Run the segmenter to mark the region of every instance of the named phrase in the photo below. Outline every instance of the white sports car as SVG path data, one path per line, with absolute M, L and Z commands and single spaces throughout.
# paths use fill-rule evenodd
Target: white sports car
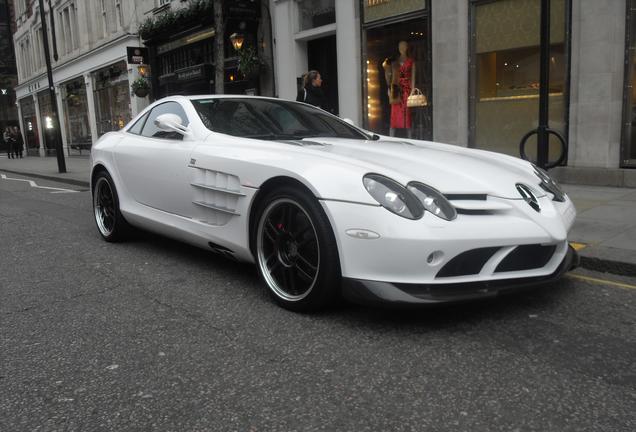
M 507 290 L 555 280 L 578 263 L 578 256 L 568 244 L 566 235 L 575 218 L 575 207 L 548 174 L 528 162 L 501 154 L 423 141 L 378 136 L 319 109 L 306 104 L 270 98 L 227 95 L 223 96 L 169 97 L 150 105 L 122 130 L 106 134 L 93 146 L 91 183 L 95 218 L 100 233 L 106 241 L 122 240 L 131 225 L 170 236 L 235 259 L 254 262 L 276 302 L 292 310 L 305 311 L 318 309 L 340 295 L 362 303 L 385 302 L 400 304 L 434 303 L 492 296 Z

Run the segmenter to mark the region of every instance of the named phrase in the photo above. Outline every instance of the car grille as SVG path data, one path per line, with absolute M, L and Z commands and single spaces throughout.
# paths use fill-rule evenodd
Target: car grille
M 446 197 L 456 210 L 458 214 L 465 215 L 492 215 L 502 213 L 511 207 L 509 205 L 498 202 L 492 200 L 488 200 L 488 196 L 485 194 L 445 194 Z
M 501 247 L 487 247 L 483 248 L 474 249 L 461 253 L 453 258 L 437 273 L 436 277 L 440 278 L 445 277 L 453 277 L 479 274 L 482 268 L 485 264 Z
M 495 273 L 530 270 L 541 268 L 547 264 L 555 253 L 556 245 L 548 245 L 533 244 L 518 246 L 508 253 L 495 269 Z M 479 274 L 484 266 L 502 247 L 486 247 L 465 251 L 454 257 L 443 266 L 436 275 L 436 278 L 445 278 L 474 275 Z
M 528 270 L 540 268 L 546 265 L 552 257 L 556 249 L 556 245 L 547 245 L 534 244 L 530 245 L 522 245 L 517 247 L 505 257 L 497 267 L 495 273 L 504 272 Z

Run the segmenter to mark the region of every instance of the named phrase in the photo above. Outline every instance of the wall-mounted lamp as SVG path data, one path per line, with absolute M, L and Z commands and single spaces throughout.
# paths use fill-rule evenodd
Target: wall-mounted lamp
M 138 72 L 141 77 L 146 77 L 148 73 L 148 66 L 146 65 L 138 65 L 137 70 L 138 68 Z
M 238 33 L 233 33 L 229 38 L 235 50 L 239 51 L 242 47 L 244 42 L 244 37 L 242 34 Z

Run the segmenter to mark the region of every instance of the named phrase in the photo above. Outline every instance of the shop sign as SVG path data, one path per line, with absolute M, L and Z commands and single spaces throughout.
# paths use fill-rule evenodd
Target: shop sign
M 364 12 L 364 22 L 367 23 L 404 14 L 424 10 L 426 7 L 426 0 L 363 0 Z
M 8 89 L 3 88 L 1 89 L 0 90 L 2 95 L 7 95 L 8 93 Z
M 129 64 L 148 64 L 148 49 L 140 47 L 127 47 L 127 59 Z
M 207 78 L 209 76 L 210 66 L 212 65 L 204 64 L 182 69 L 175 71 L 176 79 L 178 81 L 187 81 Z
M 201 31 L 157 46 L 157 54 L 160 55 L 189 44 L 197 42 L 214 37 L 216 33 L 214 29 L 210 29 Z

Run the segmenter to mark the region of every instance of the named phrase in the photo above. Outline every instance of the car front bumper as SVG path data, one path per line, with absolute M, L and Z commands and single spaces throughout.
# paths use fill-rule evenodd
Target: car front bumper
M 545 276 L 458 283 L 417 284 L 389 282 L 343 278 L 342 293 L 344 298 L 356 303 L 370 305 L 379 304 L 399 306 L 406 305 L 451 303 L 495 297 L 499 295 L 518 291 L 542 285 L 558 280 L 568 271 L 579 266 L 579 254 L 569 245 L 565 256 L 554 272 Z

